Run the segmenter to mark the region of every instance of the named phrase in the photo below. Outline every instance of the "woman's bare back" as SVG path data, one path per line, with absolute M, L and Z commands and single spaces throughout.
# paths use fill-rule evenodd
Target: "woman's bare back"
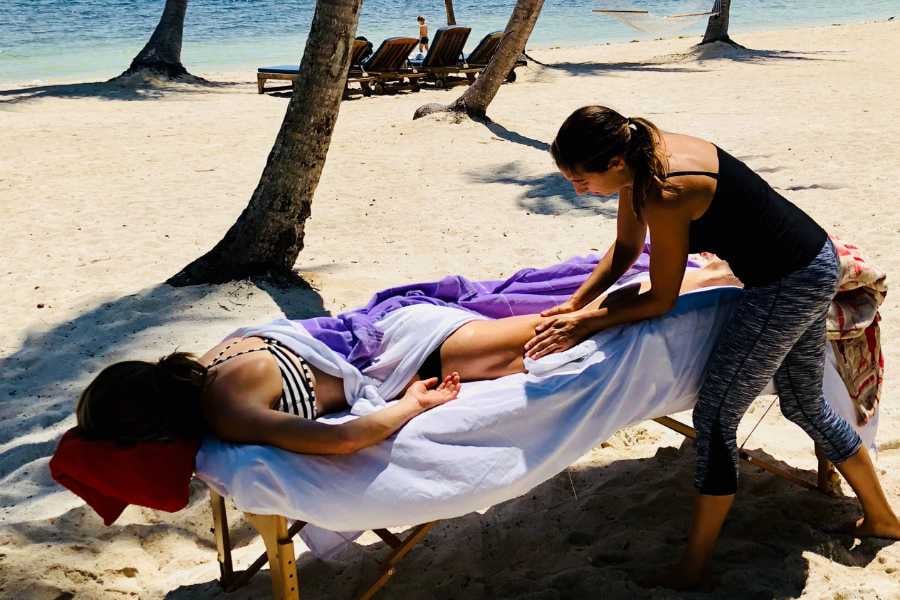
M 268 408 L 275 408 L 282 394 L 282 383 L 281 372 L 274 357 L 267 351 L 264 339 L 257 337 L 228 338 L 199 357 L 202 364 L 210 369 L 213 377 L 205 396 L 212 405 L 221 400 L 258 403 Z M 316 408 L 319 415 L 346 409 L 347 405 L 342 379 L 335 377 L 309 365 L 313 375 L 316 394 Z M 241 383 L 246 379 L 241 375 L 252 370 L 263 375 L 254 379 L 254 384 L 251 389 Z

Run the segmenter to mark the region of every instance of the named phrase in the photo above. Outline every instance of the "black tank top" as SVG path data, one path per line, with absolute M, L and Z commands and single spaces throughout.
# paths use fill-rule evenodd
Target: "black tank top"
M 710 176 L 717 179 L 717 187 L 711 204 L 701 217 L 691 222 L 689 233 L 689 249 L 691 253 L 712 252 L 728 262 L 736 276 L 747 286 L 759 286 L 769 284 L 810 263 L 821 249 L 827 238 L 827 233 L 812 218 L 778 193 L 744 163 L 717 147 L 719 173 L 685 171 L 668 173 L 668 177 L 693 174 Z

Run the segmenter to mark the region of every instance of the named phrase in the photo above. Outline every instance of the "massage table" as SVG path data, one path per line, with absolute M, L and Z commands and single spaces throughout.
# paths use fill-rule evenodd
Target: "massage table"
M 329 556 L 338 552 L 363 531 L 372 530 L 392 549 L 377 579 L 360 597 L 369 599 L 395 574 L 398 564 L 438 520 L 453 518 L 520 496 L 561 471 L 619 429 L 652 418 L 692 438 L 693 429 L 666 416 L 693 408 L 707 357 L 740 292 L 737 288 L 719 287 L 682 295 L 673 311 L 663 317 L 603 331 L 566 352 L 527 362 L 527 373 L 464 384 L 458 399 L 417 416 L 389 440 L 351 455 L 337 456 L 302 455 L 264 446 L 230 444 L 211 438 L 203 442 L 196 460 L 196 476 L 209 485 L 222 585 L 230 591 L 246 583 L 264 564 L 269 563 L 274 599 L 297 599 L 299 590 L 292 537 L 299 532 L 314 555 Z M 460 315 L 437 314 L 427 305 L 388 314 L 380 322 L 386 338 L 406 339 L 413 330 L 427 341 L 408 348 L 397 342 L 396 353 L 373 360 L 361 373 L 403 371 L 402 360 L 421 361 L 459 322 Z M 267 551 L 245 571 L 236 573 L 231 559 L 225 500 L 230 499 L 262 537 Z M 825 380 L 825 397 L 843 414 L 853 414 L 853 406 L 832 362 L 828 362 Z M 366 397 L 349 412 L 320 418 L 334 424 L 377 408 L 378 394 L 357 381 L 356 393 Z M 286 345 L 316 343 L 298 322 L 280 321 L 273 336 Z M 740 457 L 797 483 L 804 480 L 744 450 Z M 874 420 L 861 432 L 866 445 L 874 446 Z M 417 523 L 403 540 L 387 529 Z M 248 328 L 240 332 L 248 336 L 259 330 Z

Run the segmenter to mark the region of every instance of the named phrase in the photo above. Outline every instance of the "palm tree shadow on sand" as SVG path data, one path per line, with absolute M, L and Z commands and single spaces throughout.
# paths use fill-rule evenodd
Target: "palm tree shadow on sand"
M 168 95 L 181 94 L 209 94 L 247 84 L 247 82 L 218 82 L 205 80 L 197 77 L 175 82 L 135 76 L 120 76 L 107 81 L 85 82 L 65 84 L 57 84 L 5 89 L 0 90 L 0 106 L 16 104 L 44 98 L 67 98 L 71 99 L 94 98 L 113 101 L 135 101 L 158 100 Z
M 518 201 L 519 207 L 528 212 L 543 215 L 560 215 L 565 214 L 581 216 L 603 216 L 615 220 L 617 208 L 614 196 L 580 196 L 575 193 L 571 184 L 557 172 L 548 173 L 543 175 L 532 175 L 524 173 L 520 162 L 514 161 L 497 167 L 491 170 L 481 169 L 470 171 L 467 174 L 471 181 L 482 183 L 496 183 L 517 186 L 523 189 Z
M 798 598 L 804 592 L 810 569 L 805 553 L 812 553 L 846 566 L 867 566 L 887 543 L 867 540 L 856 546 L 852 538 L 822 532 L 819 525 L 857 514 L 855 498 L 831 498 L 799 487 L 752 468 L 744 467 L 742 491 L 717 550 L 714 577 L 718 582 L 712 593 L 677 593 L 662 589 L 646 590 L 637 583 L 676 561 L 686 537 L 693 495 L 694 451 L 687 441 L 680 448 L 662 447 L 653 457 L 617 461 L 603 457 L 604 450 L 594 450 L 592 464 L 573 467 L 519 497 L 477 513 L 440 522 L 404 560 L 378 598 L 569 599 L 593 598 L 628 599 L 639 597 L 670 598 Z M 321 561 L 304 552 L 297 560 L 303 598 L 347 598 L 357 596 L 375 580 L 389 549 L 381 542 L 368 546 L 353 546 L 337 561 Z M 270 593 L 271 578 L 265 569 L 244 590 L 226 596 L 213 581 L 180 587 L 166 595 L 167 600 L 263 597 Z
M 723 42 L 713 42 L 694 46 L 686 53 L 672 55 L 666 58 L 673 61 L 686 62 L 696 61 L 701 64 L 706 61 L 719 60 L 727 60 L 738 62 L 761 64 L 771 63 L 779 61 L 840 61 L 847 52 L 838 50 L 799 51 L 768 49 L 755 49 Z
M 777 61 L 810 61 L 841 60 L 842 51 L 800 51 L 755 49 L 733 46 L 719 41 L 707 44 L 694 46 L 686 52 L 656 57 L 645 61 L 623 62 L 605 62 L 601 61 L 579 62 L 538 63 L 544 68 L 563 71 L 573 76 L 587 76 L 635 72 L 682 73 L 705 72 L 710 70 L 705 63 L 720 60 L 758 64 L 773 63 Z

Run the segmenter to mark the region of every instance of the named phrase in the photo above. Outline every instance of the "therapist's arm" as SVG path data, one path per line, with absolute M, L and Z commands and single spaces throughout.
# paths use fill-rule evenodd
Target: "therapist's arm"
M 683 208 L 663 201 L 650 203 L 645 207 L 644 216 L 651 234 L 650 274 L 650 288 L 625 303 L 616 303 L 612 306 L 582 312 L 583 326 L 588 335 L 610 327 L 660 316 L 670 311 L 677 301 L 683 279 L 688 256 L 690 219 Z
M 647 229 L 646 224 L 638 220 L 634 213 L 630 187 L 620 192 L 617 216 L 617 237 L 604 256 L 600 260 L 592 273 L 572 296 L 570 302 L 575 310 L 588 304 L 599 296 L 618 280 L 634 263 L 642 252 Z M 541 314 L 548 316 L 564 312 L 551 309 Z
M 609 327 L 656 317 L 670 311 L 677 299 L 687 260 L 690 218 L 685 209 L 668 203 L 656 202 L 648 205 L 643 212 L 651 234 L 650 278 L 651 288 L 626 301 L 621 301 L 548 317 L 535 328 L 535 334 L 524 346 L 526 356 L 533 359 L 539 359 L 547 355 L 567 350 L 591 335 Z

